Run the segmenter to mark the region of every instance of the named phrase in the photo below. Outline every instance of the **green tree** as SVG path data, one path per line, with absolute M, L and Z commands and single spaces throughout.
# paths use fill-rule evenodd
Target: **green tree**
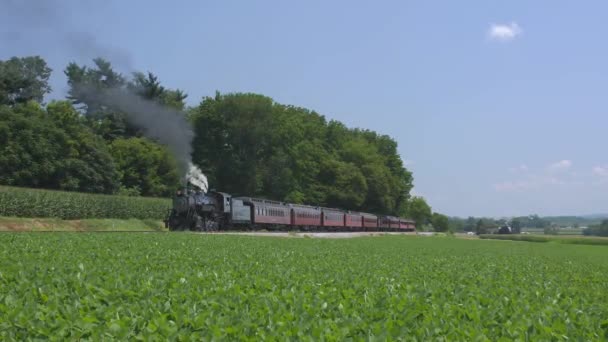
M 326 198 L 325 203 L 338 208 L 359 208 L 363 204 L 368 188 L 366 179 L 358 168 L 352 164 L 329 159 L 322 166 L 320 177 L 321 183 L 326 184 Z
M 110 62 L 102 58 L 93 59 L 94 67 L 80 66 L 73 62 L 68 65 L 64 72 L 68 80 L 69 89 L 67 97 L 75 105 L 79 108 L 83 109 L 88 116 L 96 119 L 103 118 L 111 109 L 101 102 L 98 93 L 105 90 L 115 88 L 121 88 L 126 86 L 127 82 L 124 76 L 114 70 Z
M 437 213 L 433 213 L 432 216 L 432 224 L 436 232 L 444 232 L 448 231 L 449 225 L 449 220 L 447 216 Z
M 521 233 L 521 231 L 522 225 L 520 220 L 516 218 L 511 221 L 511 227 L 513 231 L 513 233 L 517 233 L 517 234 Z
M 145 138 L 130 138 L 124 139 L 120 138 L 113 141 L 110 145 L 110 152 L 116 164 L 121 185 L 121 192 L 134 195 L 137 194 L 147 196 L 170 196 L 179 185 L 179 176 L 177 172 L 176 163 L 167 149 Z
M 432 222 L 432 212 L 431 208 L 423 198 L 418 196 L 414 196 L 409 202 L 407 209 L 406 215 L 415 221 L 417 227 L 421 227 L 424 225 Z
M 30 56 L 21 58 L 13 57 L 5 61 L 0 60 L 0 105 L 13 105 L 30 101 L 42 102 L 45 95 L 52 91 L 48 81 L 52 71 L 47 65 L 44 59 L 38 56 Z
M 487 226 L 483 220 L 484 219 L 479 219 L 476 224 L 476 234 L 487 234 Z
M 307 109 L 275 103 L 271 98 L 255 94 L 218 94 L 214 97 L 205 98 L 200 105 L 189 112 L 195 131 L 193 159 L 197 165 L 201 165 L 213 187 L 238 194 L 357 210 L 371 211 L 381 214 L 402 214 L 406 205 L 412 185 L 411 173 L 404 168 L 393 140 L 386 136 L 380 136 L 373 132 L 347 128 L 336 121 L 327 122 L 323 116 Z
M 139 72 L 134 72 L 132 80 L 128 82 L 128 89 L 145 99 L 154 101 L 162 105 L 181 110 L 185 109 L 185 100 L 188 96 L 184 92 L 178 89 L 176 90 L 168 89 L 162 86 L 157 76 L 150 72 L 146 74 Z
M 450 217 L 449 220 L 449 226 L 448 230 L 452 232 L 460 232 L 465 231 L 465 220 L 455 217 Z
M 95 58 L 93 67 L 81 66 L 73 62 L 68 65 L 64 72 L 67 77 L 69 88 L 67 98 L 78 108 L 84 112 L 89 124 L 97 134 L 110 141 L 122 137 L 142 135 L 140 129 L 129 124 L 127 118 L 126 114 L 109 107 L 101 101 L 100 93 L 109 89 L 126 87 L 127 82 L 124 76 L 114 70 L 110 62 L 101 58 Z
M 19 104 L 13 107 L 0 106 L 0 183 L 11 185 L 75 191 L 109 193 L 115 192 L 118 186 L 116 168 L 104 142 L 90 131 L 82 122 L 78 114 L 68 102 L 52 102 L 44 109 L 34 102 Z
M 464 230 L 467 231 L 476 231 L 476 226 L 477 220 L 473 217 L 469 216 L 471 217 L 468 217 L 464 224 Z

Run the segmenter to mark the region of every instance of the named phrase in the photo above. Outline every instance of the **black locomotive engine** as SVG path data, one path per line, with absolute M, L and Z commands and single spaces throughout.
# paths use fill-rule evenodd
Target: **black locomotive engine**
M 230 196 L 224 193 L 213 191 L 205 193 L 199 189 L 193 190 L 187 188 L 184 190 L 179 190 L 173 200 L 173 207 L 165 221 L 165 227 L 172 231 L 181 230 L 206 231 L 212 231 L 224 229 L 229 219 L 230 211 Z

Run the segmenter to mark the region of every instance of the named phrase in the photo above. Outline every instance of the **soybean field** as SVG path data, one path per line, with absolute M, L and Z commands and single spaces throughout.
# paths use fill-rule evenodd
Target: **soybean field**
M 0 340 L 56 339 L 65 340 L 269 340 L 340 341 L 344 340 L 485 341 L 540 340 L 603 340 L 608 338 L 608 247 L 508 241 L 471 240 L 443 237 L 388 236 L 345 239 L 322 239 L 234 236 L 180 233 L 0 233 Z

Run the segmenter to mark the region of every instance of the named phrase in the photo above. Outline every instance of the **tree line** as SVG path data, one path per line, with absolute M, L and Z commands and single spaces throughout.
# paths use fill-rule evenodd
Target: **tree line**
M 499 219 L 483 217 L 469 217 L 467 218 L 449 217 L 449 230 L 453 231 L 474 232 L 478 234 L 486 234 L 492 231 L 494 231 L 504 226 L 509 226 L 514 233 L 520 233 L 523 228 L 538 228 L 543 229 L 550 228 L 552 222 L 536 215 L 515 217 L 508 219 Z
M 180 184 L 180 172 L 175 158 L 166 146 L 144 134 L 141 128 L 131 122 L 127 113 L 99 102 L 91 93 L 82 91 L 82 85 L 98 91 L 117 88 L 124 89 L 147 101 L 175 109 L 189 121 L 193 128 L 192 161 L 204 171 L 212 188 L 238 195 L 255 196 L 271 199 L 410 217 L 443 230 L 448 230 L 448 217 L 432 211 L 423 198 L 410 196 L 413 182 L 412 173 L 406 169 L 397 151 L 397 142 L 390 137 L 366 129 L 350 128 L 309 109 L 277 103 L 271 98 L 260 94 L 242 93 L 216 94 L 202 99 L 198 105 L 187 107 L 185 91 L 164 87 L 155 74 L 136 72 L 126 76 L 117 72 L 107 60 L 96 58 L 91 66 L 69 63 L 64 70 L 69 86 L 66 99 L 43 102 L 51 88 L 48 81 L 52 71 L 40 56 L 28 56 L 0 61 L 0 184 L 97 193 L 169 197 Z
M 589 227 L 583 230 L 583 234 L 589 236 L 597 236 L 608 237 L 608 220 L 603 220 L 600 224 L 596 225 L 589 226 Z

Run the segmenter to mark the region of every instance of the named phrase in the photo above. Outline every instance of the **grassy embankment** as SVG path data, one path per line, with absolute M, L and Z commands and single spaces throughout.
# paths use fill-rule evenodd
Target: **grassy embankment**
M 23 232 L 29 231 L 34 232 L 57 231 L 161 231 L 165 230 L 163 222 L 160 220 L 120 219 L 92 219 L 70 220 L 65 220 L 54 218 L 31 218 L 9 217 L 0 217 L 0 232 L 4 231 Z

